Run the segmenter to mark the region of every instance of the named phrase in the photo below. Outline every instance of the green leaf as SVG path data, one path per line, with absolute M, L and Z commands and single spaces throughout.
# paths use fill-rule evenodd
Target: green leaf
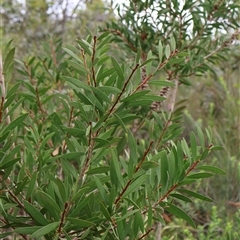
M 69 63 L 69 65 L 73 67 L 75 71 L 83 76 L 85 76 L 90 73 L 88 71 L 82 64 L 76 63 L 76 62 L 71 60 L 67 60 L 67 63 Z
M 21 124 L 25 119 L 28 115 L 28 113 L 22 115 L 21 116 L 14 120 L 6 126 L 6 127 L 3 132 L 3 134 L 13 129 Z
M 74 52 L 67 48 L 63 47 L 64 51 L 65 51 L 71 56 L 78 61 L 78 62 L 83 63 L 82 61 Z M 81 51 L 78 50 L 74 47 L 79 53 Z
M 55 135 L 54 131 L 53 133 L 48 134 L 41 142 L 39 149 L 39 151 L 43 149 L 44 149 L 45 146 L 49 139 L 54 135 Z
M 197 135 L 202 148 L 203 150 L 205 146 L 205 142 L 203 133 L 199 126 L 197 126 Z
M 184 62 L 186 60 L 183 58 L 172 58 L 166 63 L 169 65 L 179 64 Z
M 208 148 L 206 148 L 201 155 L 200 160 L 201 160 L 205 159 L 208 155 L 210 151 Z
M 91 87 L 92 91 L 95 93 L 98 98 L 104 101 L 105 101 L 105 102 L 110 104 L 111 103 L 111 99 L 100 89 L 95 87 Z
M 27 187 L 26 199 L 29 199 L 30 198 L 35 186 L 36 186 L 37 174 L 37 172 L 34 172 L 31 177 L 30 181 L 29 182 L 28 189 Z
M 102 34 L 98 37 L 97 36 L 97 40 L 99 40 L 99 41 L 107 37 L 110 33 L 111 32 L 106 32 Z
M 190 150 L 185 139 L 183 138 L 181 142 L 182 148 L 184 153 L 187 157 L 189 162 L 192 163 L 193 161 L 192 157 L 191 156 Z
M 89 188 L 87 187 L 83 187 L 85 188 L 81 188 L 76 194 L 74 194 L 71 201 L 74 202 L 78 200 L 87 192 L 88 192 Z
M 130 185 L 127 189 L 122 196 L 122 198 L 125 197 L 130 194 L 134 192 L 135 191 L 140 190 L 140 186 L 144 183 L 149 176 L 148 174 L 145 174 L 143 175 L 138 178 L 133 182 Z
M 121 90 L 115 87 L 109 86 L 99 86 L 98 88 L 104 92 L 108 94 L 117 94 L 121 92 Z
M 96 177 L 95 176 L 95 180 L 97 187 L 97 188 L 101 196 L 105 203 L 108 203 L 108 197 L 105 189 L 104 188 L 104 187 L 101 181 Z
M 122 127 L 125 132 L 127 132 L 127 129 L 125 125 L 121 119 L 117 114 L 113 114 L 120 126 Z
M 12 105 L 8 112 L 5 116 L 5 117 L 10 116 L 12 115 L 15 110 L 16 109 L 17 109 L 22 102 L 23 102 L 24 98 L 21 98 L 21 99 L 14 103 L 13 107 Z
M 193 161 L 196 161 L 197 159 L 196 160 L 197 156 L 197 144 L 195 135 L 192 131 L 190 134 L 191 151 L 191 155 L 192 154 Z
M 211 202 L 213 202 L 212 198 L 211 200 L 210 198 L 198 193 L 190 191 L 191 190 L 181 189 L 177 189 L 177 191 L 181 193 L 185 193 L 190 196 L 206 201 Z
M 92 55 L 92 46 L 86 41 L 82 39 L 83 40 L 77 40 L 77 41 L 85 52 L 86 53 L 90 56 Z
M 47 209 L 50 216 L 54 218 L 55 220 L 59 219 L 59 218 L 61 211 L 61 210 L 54 199 L 51 196 L 44 192 L 40 191 L 36 191 L 35 195 L 38 201 L 41 205 L 43 207 Z
M 137 144 L 136 140 L 133 135 L 131 130 L 129 128 L 128 130 L 128 140 L 130 152 L 130 159 L 131 159 L 133 163 L 137 164 L 138 160 L 137 148 Z
M 110 215 L 107 209 L 102 201 L 100 201 L 100 209 L 103 214 L 105 217 L 105 218 L 111 222 L 112 220 Z
M 54 222 L 52 223 L 51 223 L 39 229 L 31 235 L 30 234 L 30 238 L 38 238 L 43 236 L 55 230 L 60 223 L 61 222 Z
M 160 86 L 168 86 L 173 87 L 176 85 L 174 83 L 166 80 L 167 81 L 157 80 L 152 80 L 148 82 L 149 85 Z
M 160 39 L 159 41 L 158 48 L 159 62 L 162 63 L 163 53 L 163 47 Z
M 209 173 L 195 173 L 197 174 L 188 175 L 188 178 L 195 179 L 207 178 L 213 176 L 213 174 Z
M 143 163 L 141 167 L 142 169 L 147 170 L 151 169 L 152 168 L 156 168 L 160 165 L 158 163 L 151 161 L 147 161 L 143 162 Z
M 31 234 L 35 232 L 41 228 L 43 227 L 41 226 L 34 226 L 30 227 L 22 227 L 15 229 L 15 232 L 21 234 Z
M 75 218 L 69 217 L 67 217 L 66 220 L 75 225 L 80 229 L 83 228 L 87 228 L 95 225 L 94 223 L 89 221 Z
M 120 163 L 119 163 L 116 150 L 112 148 L 111 150 L 111 154 L 112 158 L 110 165 L 110 178 L 113 185 L 114 183 L 117 187 L 119 184 L 123 187 L 123 176 L 122 178 Z
M 58 158 L 67 159 L 80 159 L 78 158 L 82 156 L 86 153 L 82 152 L 71 152 L 69 153 L 63 154 L 59 156 L 58 157 Z
M 214 166 L 201 166 L 197 167 L 197 169 L 203 170 L 215 173 L 220 174 L 226 175 L 226 172 L 219 168 Z
M 191 202 L 193 201 L 189 198 L 183 195 L 174 193 L 169 195 L 177 199 L 181 200 L 185 202 Z
M 8 91 L 6 98 L 7 99 L 11 96 L 16 94 L 17 90 L 19 87 L 21 83 L 20 82 L 16 84 Z
M 110 171 L 110 167 L 108 166 L 104 166 L 100 167 L 95 167 L 91 169 L 86 172 L 87 175 L 92 175 L 105 173 Z
M 136 203 L 131 199 L 126 197 L 123 199 L 129 202 L 129 203 L 135 207 L 135 208 L 140 210 L 141 208 L 136 204 L 138 203 Z
M 150 90 L 142 90 L 144 91 L 140 91 L 132 94 L 121 100 L 123 102 L 131 102 L 136 99 L 139 99 L 143 96 L 150 92 Z
M 165 50 L 165 55 L 167 59 L 169 58 L 171 53 L 170 46 L 171 45 L 167 44 Z
M 15 48 L 12 48 L 9 52 L 4 60 L 3 67 L 3 72 L 6 73 L 7 73 L 7 71 L 13 62 L 15 52 Z
M 172 36 L 171 35 L 170 41 L 171 51 L 175 51 L 176 49 L 176 42 L 174 37 Z
M 23 201 L 23 202 L 25 209 L 27 212 L 27 213 L 31 215 L 31 216 L 37 224 L 44 225 L 46 225 L 50 223 L 45 218 L 42 213 L 38 210 L 31 204 L 28 202 L 24 200 Z
M 112 61 L 113 66 L 117 73 L 120 79 L 120 80 L 124 81 L 124 75 L 122 70 L 120 66 L 116 60 L 112 57 L 111 59 Z
M 124 215 L 122 217 L 116 218 L 116 222 L 122 221 L 123 220 L 129 217 L 139 211 L 138 209 L 134 209 L 136 210 L 129 211 Z
M 211 147 L 211 150 L 223 150 L 223 147 L 219 146 L 215 146 Z
M 134 222 L 133 223 L 136 230 L 135 234 L 137 237 L 138 231 L 139 233 L 138 229 L 140 228 L 140 229 L 143 234 L 144 230 L 144 224 L 143 220 L 142 215 L 138 210 L 135 214 L 134 218 Z
M 4 104 L 4 109 L 3 107 L 4 110 L 8 108 L 10 104 L 14 101 L 16 97 L 16 93 L 14 94 L 8 98 L 5 100 L 7 100 Z
M 168 159 L 166 153 L 165 153 L 161 159 L 160 162 L 161 166 L 160 170 L 161 174 L 161 182 L 162 188 L 161 193 L 163 196 L 168 188 L 168 170 L 169 172 L 168 167 Z
M 20 158 L 14 158 L 16 159 L 12 159 L 7 161 L 1 162 L 0 167 L 0 169 L 5 169 L 11 167 L 16 163 L 22 159 Z
M 85 136 L 85 131 L 78 128 L 71 128 L 63 126 L 61 126 L 66 132 L 73 136 L 79 136 L 77 137 Z
M 82 81 L 80 79 L 76 79 L 71 77 L 65 76 L 61 77 L 68 83 L 71 83 L 69 84 L 70 88 L 72 85 L 70 84 L 72 84 L 78 87 L 79 88 L 78 90 L 82 89 L 86 90 L 91 91 L 91 90 L 90 86 L 86 84 Z
M 194 222 L 190 216 L 182 210 L 174 205 L 170 203 L 167 203 L 168 208 L 167 206 L 165 209 L 165 210 L 177 217 L 183 219 L 193 227 L 196 228 L 196 226 Z

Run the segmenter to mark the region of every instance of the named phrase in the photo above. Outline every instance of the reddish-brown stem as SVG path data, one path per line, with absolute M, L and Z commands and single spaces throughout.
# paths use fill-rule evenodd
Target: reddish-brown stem
M 152 140 L 149 145 L 148 149 L 146 150 L 140 162 L 137 166 L 135 170 L 135 173 L 140 169 L 143 163 L 146 158 L 146 157 L 152 146 L 153 142 L 153 140 Z
M 88 146 L 88 150 L 86 160 L 83 167 L 81 172 L 80 175 L 79 182 L 80 180 L 83 185 L 84 182 L 84 177 L 87 170 L 88 169 L 90 160 L 92 156 L 92 152 L 94 147 L 94 143 L 92 133 L 92 124 L 93 123 L 89 122 L 90 130 L 89 135 Z
M 170 117 L 165 124 L 165 125 L 159 138 L 156 144 L 156 148 L 158 148 L 159 145 L 162 140 L 163 137 L 168 128 L 171 124 L 172 122 L 171 121 L 171 117 Z
M 84 50 L 85 49 L 81 49 L 82 57 L 83 57 L 83 61 L 85 69 L 88 69 L 86 60 Z M 91 82 L 90 81 L 90 76 L 88 73 L 87 78 L 87 82 L 89 86 Z
M 185 175 L 187 176 L 196 166 L 200 161 L 201 160 L 197 160 L 197 161 L 193 163 L 186 173 Z
M 134 45 L 127 40 L 119 30 L 110 30 L 110 32 L 122 38 L 123 42 L 125 42 L 128 46 L 133 52 L 137 52 L 137 50 Z M 107 31 L 109 31 L 108 29 Z
M 178 185 L 179 184 L 175 184 L 166 192 L 168 193 L 166 193 L 155 203 L 153 207 L 157 207 L 155 206 L 157 205 L 165 199 Z
M 51 49 L 51 53 L 54 65 L 55 65 L 56 68 L 57 66 L 57 60 L 55 52 L 53 46 L 53 42 L 51 38 L 50 43 Z
M 20 201 L 15 195 L 16 194 L 12 193 L 9 189 L 8 192 L 13 199 L 14 199 L 16 203 L 18 203 L 19 206 L 24 209 L 24 206 Z
M 139 85 L 132 93 L 134 93 L 140 89 L 141 89 L 143 85 L 147 84 L 148 81 L 152 78 L 154 74 L 151 74 L 145 78 Z M 170 54 L 170 56 L 166 59 L 165 60 L 165 61 L 160 64 L 157 70 L 158 71 L 160 70 L 166 65 L 170 58 L 171 58 L 177 54 L 178 52 L 177 48 L 175 51 Z
M 159 202 L 157 202 L 152 206 L 154 207 L 164 200 L 173 190 L 175 190 L 178 185 L 177 183 L 173 185 L 167 192 L 167 193 L 164 194 L 158 201 Z M 197 161 L 192 164 L 192 165 L 188 170 L 185 175 L 186 176 L 193 170 L 200 161 L 201 160 L 197 160 Z
M 48 67 L 46 66 L 45 61 L 42 60 L 42 61 L 44 68 L 49 75 L 52 81 L 55 82 L 55 80 L 51 73 L 50 72 Z M 32 77 L 30 73 L 29 74 L 29 76 L 31 79 L 32 81 Z M 29 70 L 27 71 L 29 72 Z
M 143 80 L 140 84 L 132 93 L 132 94 L 139 90 L 139 88 L 140 90 L 142 86 L 148 82 L 153 75 L 154 74 L 151 74 Z
M 131 179 L 129 180 L 128 181 L 126 185 L 123 189 L 119 196 L 118 197 L 115 201 L 114 204 L 116 204 L 116 206 L 121 199 L 123 195 L 131 183 L 132 181 L 132 179 Z
M 47 114 L 47 113 L 43 108 L 42 103 L 41 103 L 39 94 L 38 87 L 36 87 L 35 92 L 36 92 L 37 102 L 38 106 L 40 110 L 43 114 Z M 44 117 L 43 120 L 45 119 Z
M 153 143 L 153 141 L 151 141 L 148 148 L 145 152 L 140 162 L 137 166 L 135 170 L 135 173 L 138 172 L 139 169 L 141 168 L 142 164 L 146 158 L 147 155 L 150 150 Z M 121 199 L 123 195 L 126 191 L 127 189 L 130 185 L 132 181 L 132 179 L 131 179 L 129 180 L 128 181 L 126 185 L 123 189 L 119 196 L 118 197 L 115 201 L 114 204 L 116 204 L 116 206 Z
M 96 48 L 97 37 L 95 35 L 93 39 L 94 39 L 93 47 L 92 62 L 92 75 L 95 88 L 97 86 L 95 74 L 94 65 L 95 56 Z
M 148 231 L 139 238 L 137 239 L 139 240 L 144 239 L 152 230 L 153 232 L 153 228 L 150 228 Z
M 64 212 L 63 210 L 61 217 L 61 221 L 58 229 L 57 231 L 60 235 L 64 221 L 67 211 L 69 205 L 66 201 L 64 208 Z
M 115 107 L 119 101 L 121 97 L 125 91 L 125 90 L 133 75 L 138 68 L 139 66 L 139 64 L 136 64 L 136 65 L 133 69 L 130 75 L 125 83 L 121 92 L 118 96 L 116 100 L 111 108 L 109 112 L 109 115 L 108 113 L 106 120 L 114 111 Z

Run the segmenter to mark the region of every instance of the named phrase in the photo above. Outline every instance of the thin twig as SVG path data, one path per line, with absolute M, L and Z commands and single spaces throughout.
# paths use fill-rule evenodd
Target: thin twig
M 144 239 L 152 230 L 153 232 L 153 228 L 150 228 L 148 231 L 139 238 L 137 239 L 139 240 Z
M 95 74 L 94 65 L 95 56 L 96 50 L 96 46 L 97 38 L 95 35 L 93 39 L 94 39 L 93 47 L 92 60 L 92 75 L 95 88 L 97 86 Z

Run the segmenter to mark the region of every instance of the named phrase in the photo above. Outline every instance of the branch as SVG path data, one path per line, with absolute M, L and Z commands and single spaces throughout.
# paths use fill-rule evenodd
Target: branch
M 60 234 L 62 230 L 62 228 L 65 218 L 68 208 L 69 204 L 66 202 L 64 207 L 64 211 L 63 211 L 61 216 L 61 220 L 58 230 L 56 231 Z
M 92 62 L 92 75 L 95 88 L 97 86 L 95 74 L 94 65 L 95 56 L 96 48 L 96 44 L 97 38 L 95 35 L 93 39 L 94 39 L 93 47 Z
M 145 152 L 140 162 L 137 166 L 135 170 L 135 173 L 138 172 L 138 171 L 141 167 L 142 164 L 146 158 L 147 155 L 150 150 L 153 143 L 153 141 L 151 141 L 148 148 Z M 121 199 L 123 195 L 126 191 L 127 189 L 130 185 L 132 181 L 132 179 L 130 179 L 127 183 L 125 187 L 124 187 L 122 191 L 118 197 L 115 201 L 115 202 L 113 203 L 117 205 L 118 203 Z
M 137 239 L 139 240 L 144 239 L 153 229 L 154 228 L 150 228 L 148 231 L 139 238 Z
M 109 111 L 109 113 L 106 118 L 105 120 L 105 122 L 107 118 L 114 112 L 115 108 L 115 107 L 119 101 L 121 97 L 125 91 L 125 90 L 133 75 L 138 68 L 139 66 L 139 64 L 136 64 L 136 65 L 132 71 L 130 75 L 125 83 L 123 88 L 121 92 L 118 96 L 116 100 L 113 105 Z

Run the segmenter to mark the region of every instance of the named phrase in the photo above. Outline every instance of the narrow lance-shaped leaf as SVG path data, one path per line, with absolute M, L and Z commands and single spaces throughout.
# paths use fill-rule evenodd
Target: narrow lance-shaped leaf
M 162 63 L 163 53 L 163 47 L 161 41 L 162 40 L 159 40 L 158 49 L 159 60 L 160 64 Z
M 119 77 L 123 82 L 124 80 L 124 75 L 122 70 L 117 61 L 112 57 L 112 59 L 111 57 L 112 63 L 114 67 L 114 68 L 116 71 Z
M 55 222 L 51 223 L 39 229 L 31 235 L 30 236 L 31 240 L 33 238 L 38 238 L 43 236 L 55 230 L 59 224 L 61 222 Z
M 147 77 L 149 75 L 151 71 L 152 63 L 153 59 L 152 58 L 152 51 L 149 51 L 147 56 L 147 60 L 151 60 L 151 61 L 149 61 L 146 65 L 146 71 Z
M 5 129 L 4 129 L 3 133 L 7 133 L 6 132 L 11 130 L 20 125 L 25 119 L 28 115 L 28 113 L 22 115 L 21 116 L 14 120 L 10 123 L 9 123 Z
M 15 48 L 14 48 L 10 50 L 8 54 L 4 60 L 3 69 L 4 72 L 7 72 L 8 69 L 13 62 L 13 60 L 15 52 Z
M 67 48 L 63 47 L 64 50 L 71 56 L 79 62 L 82 63 L 82 61 L 74 52 Z
M 122 196 L 123 197 L 125 197 L 131 193 L 135 191 L 140 190 L 140 187 L 143 183 L 149 176 L 146 174 L 144 175 L 143 175 L 138 178 L 132 183 L 130 185 L 127 189 Z
M 168 44 L 167 43 L 165 50 L 165 55 L 167 59 L 169 58 L 171 53 L 170 49 L 170 45 Z
M 188 195 L 202 200 L 210 202 L 213 202 L 213 200 L 208 197 L 207 197 L 203 195 L 189 190 L 183 189 L 177 189 L 178 192 L 187 194 Z
M 38 210 L 31 204 L 28 202 L 24 200 L 24 202 L 23 200 L 24 206 L 27 212 L 28 213 L 30 214 L 37 224 L 44 225 L 45 225 L 49 224 L 48 220 L 44 217 L 42 213 Z
M 171 35 L 170 42 L 171 50 L 174 51 L 176 50 L 176 42 L 174 37 L 172 36 Z
M 200 166 L 196 168 L 202 170 L 203 170 L 211 172 L 218 174 L 221 174 L 226 175 L 226 172 L 219 168 L 214 166 Z
M 194 222 L 190 216 L 185 212 L 179 208 L 174 205 L 170 203 L 167 203 L 167 206 L 169 206 L 164 209 L 169 212 L 175 216 L 179 218 L 183 219 L 193 227 L 196 228 L 196 226 Z

